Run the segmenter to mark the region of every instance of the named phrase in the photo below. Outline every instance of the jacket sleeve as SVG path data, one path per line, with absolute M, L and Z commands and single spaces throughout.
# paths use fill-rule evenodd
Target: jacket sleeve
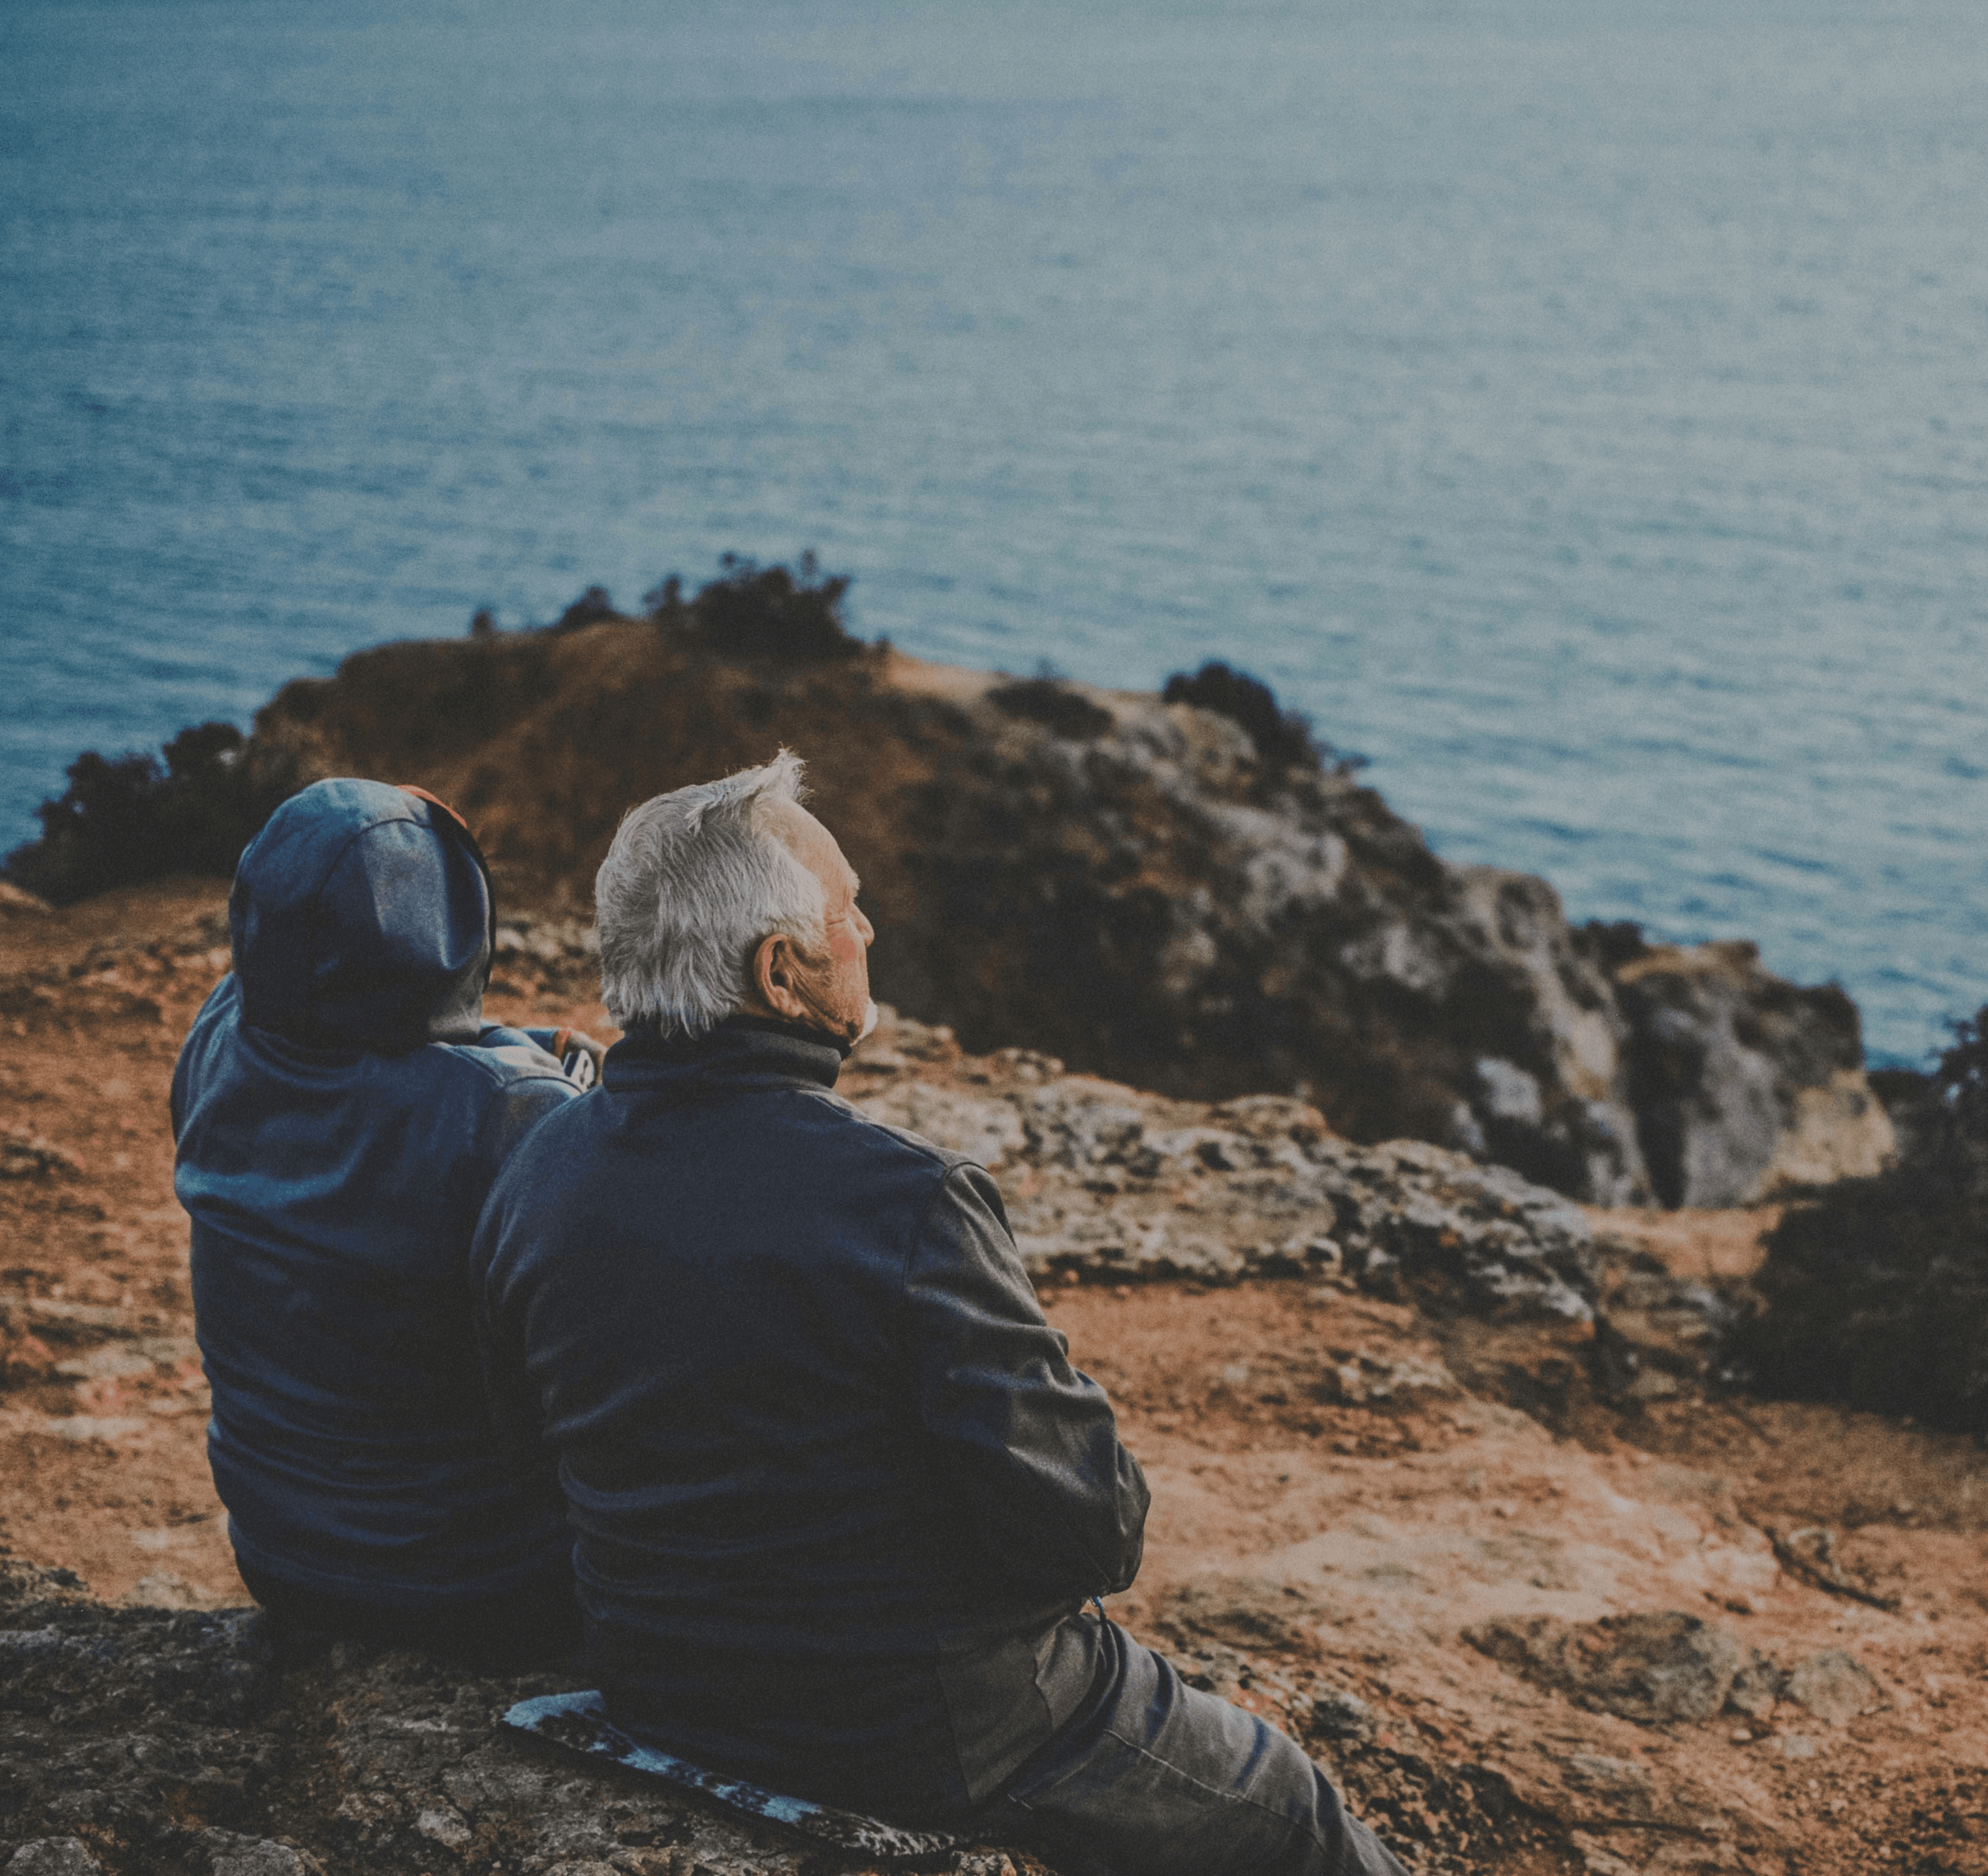
M 200 1063 L 212 1053 L 215 1031 L 226 1009 L 238 999 L 238 982 L 231 973 L 211 992 L 198 1013 L 178 1054 L 170 1086 L 169 1107 L 173 1135 L 177 1144 L 185 1127 L 188 1111 L 200 1093 L 196 1083 Z
M 563 1076 L 548 1073 L 519 1077 L 508 1083 L 494 1107 L 491 1175 L 492 1180 L 522 1140 L 537 1124 L 570 1100 L 578 1097 L 580 1090 Z
M 542 1438 L 538 1394 L 526 1371 L 519 1325 L 501 1295 L 511 1196 L 501 1175 L 483 1208 L 473 1239 L 466 1274 L 467 1293 L 482 1374 L 483 1403 L 488 1428 L 502 1448 L 522 1452 Z
M 491 1267 L 499 1255 L 509 1214 L 515 1205 L 518 1179 L 507 1175 L 508 1164 L 517 1148 L 537 1126 L 579 1094 L 563 1077 L 547 1074 L 520 1077 L 509 1083 L 485 1110 L 487 1190 L 473 1233 L 465 1272 L 470 1309 L 481 1366 L 487 1425 L 500 1442 L 520 1451 L 536 1444 L 541 1438 L 537 1393 L 524 1371 L 522 1345 L 514 1323 L 499 1320 L 490 1291 L 495 1280 Z
M 940 1472 L 958 1492 L 967 1516 L 983 1540 L 989 1569 L 1028 1591 L 1073 1601 L 1128 1588 L 1139 1568 L 1148 1493 L 1138 1463 L 1118 1441 L 1112 1408 L 1102 1388 L 1068 1364 L 1066 1339 L 1047 1323 L 1019 1259 L 992 1178 L 966 1164 L 949 1171 L 923 1221 L 908 1262 L 907 1290 L 915 1338 L 920 1421 L 938 1448 Z

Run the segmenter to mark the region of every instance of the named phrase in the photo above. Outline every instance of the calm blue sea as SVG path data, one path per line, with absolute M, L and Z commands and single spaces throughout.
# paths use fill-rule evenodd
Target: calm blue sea
M 1875 1054 L 1915 1061 L 1988 991 L 1988 15 L 1980 0 L 1097 0 L 1053 7 L 1021 0 L 5 0 L 0 27 L 0 843 L 12 844 L 78 749 L 149 746 L 190 720 L 248 715 L 282 681 L 384 638 L 455 633 L 485 603 L 509 626 L 548 619 L 590 581 L 629 603 L 667 570 L 703 578 L 728 548 L 853 571 L 855 625 L 930 656 L 1142 686 L 1214 654 L 1265 675 L 1452 856 L 1543 872 L 1579 917 L 1636 918 L 1664 936 L 1753 935 L 1780 972 L 1844 981 L 1863 1006 Z

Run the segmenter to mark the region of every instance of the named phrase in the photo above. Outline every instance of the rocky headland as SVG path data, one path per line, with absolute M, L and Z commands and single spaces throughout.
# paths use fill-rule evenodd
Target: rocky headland
M 933 666 L 848 637 L 835 613 L 843 584 L 742 566 L 686 602 L 672 582 L 642 617 L 622 617 L 595 589 L 546 630 L 391 645 L 353 657 L 334 678 L 291 683 L 259 715 L 251 740 L 212 725 L 176 739 L 157 787 L 92 756 L 41 843 L 12 857 L 15 878 L 53 897 L 161 867 L 162 854 L 226 871 L 242 839 L 286 792 L 327 773 L 416 782 L 457 804 L 475 823 L 515 904 L 583 907 L 612 830 L 631 802 L 794 748 L 808 759 L 818 806 L 865 881 L 878 993 L 918 1019 L 948 1025 L 974 1050 L 1026 1046 L 1136 1087 L 1203 1100 L 1280 1093 L 1311 1103 L 1349 1140 L 1417 1139 L 1453 1148 L 1593 1203 L 1719 1206 L 1755 1203 L 1795 1187 L 1879 1171 L 1894 1145 L 1890 1122 L 1865 1082 L 1858 1010 L 1838 987 L 1797 987 L 1765 971 L 1751 945 L 1652 945 L 1632 926 L 1572 928 L 1551 886 L 1525 874 L 1449 864 L 1259 684 L 1219 665 L 1176 677 L 1161 696 Z

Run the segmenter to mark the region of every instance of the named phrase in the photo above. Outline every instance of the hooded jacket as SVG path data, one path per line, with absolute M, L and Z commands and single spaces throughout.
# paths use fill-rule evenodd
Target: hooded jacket
M 485 1412 L 464 1273 L 475 1221 L 492 1179 L 532 1126 L 578 1092 L 556 1059 L 525 1032 L 482 1025 L 480 1004 L 492 955 L 495 918 L 487 873 L 468 830 L 440 805 L 382 783 L 343 779 L 317 783 L 282 806 L 241 858 L 229 905 L 234 967 L 197 1016 L 178 1062 L 171 1089 L 178 1197 L 191 1216 L 195 1326 L 212 1391 L 210 1463 L 242 1564 L 298 1587 L 401 1610 L 510 1588 L 555 1565 L 570 1547 L 556 1482 L 535 1442 L 500 1440 Z
M 841 1053 L 823 1038 L 781 1025 L 735 1017 L 695 1042 L 668 1041 L 639 1024 L 608 1054 L 603 1087 L 552 1117 L 511 1161 L 491 1193 L 472 1253 L 495 1410 L 544 1432 L 559 1453 L 592 1664 L 617 1722 L 649 1742 L 739 1777 L 904 1818 L 947 1817 L 983 1799 L 1081 1707 L 1101 1671 L 1101 1624 L 1077 1613 L 1084 1598 L 1128 1586 L 1138 1565 L 1148 1494 L 1101 1388 L 1072 1368 L 1020 1266 L 992 1178 L 964 1157 L 871 1120 L 832 1093 Z

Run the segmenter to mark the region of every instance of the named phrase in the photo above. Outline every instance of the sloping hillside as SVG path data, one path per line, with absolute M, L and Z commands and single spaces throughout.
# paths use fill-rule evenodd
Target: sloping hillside
M 1146 1569 L 1113 1611 L 1194 1675 L 1297 1733 L 1426 1876 L 1749 1870 L 1834 1876 L 1883 1869 L 1988 1872 L 1988 1580 L 1981 1574 L 1988 1465 L 1972 1441 L 1836 1408 L 1722 1398 L 1706 1371 L 1723 1306 L 1743 1292 L 1771 1213 L 1601 1214 L 1423 1144 L 1361 1148 L 1295 1099 L 1178 1101 L 1080 1075 L 1034 1050 L 972 1055 L 942 1029 L 897 1021 L 851 1062 L 844 1092 L 995 1163 L 1050 1315 L 1110 1391 L 1155 1491 Z M 358 1649 L 279 1661 L 245 1613 L 201 1448 L 205 1393 L 191 1338 L 184 1222 L 172 1202 L 165 1088 L 178 1037 L 227 961 L 218 889 L 171 882 L 52 913 L 0 909 L 0 1015 L 15 1043 L 0 1075 L 0 1540 L 18 1562 L 0 1598 L 0 1861 L 40 1844 L 21 1869 L 218 1876 L 499 1870 L 530 1876 L 799 1876 L 803 1859 L 773 1837 L 505 1741 L 493 1720 L 508 1699 L 562 1677 L 505 1682 Z M 506 925 L 492 1008 L 509 1019 L 602 1023 L 577 928 L 524 920 Z M 998 1876 L 1006 1853 L 989 1846 L 966 1868 Z

